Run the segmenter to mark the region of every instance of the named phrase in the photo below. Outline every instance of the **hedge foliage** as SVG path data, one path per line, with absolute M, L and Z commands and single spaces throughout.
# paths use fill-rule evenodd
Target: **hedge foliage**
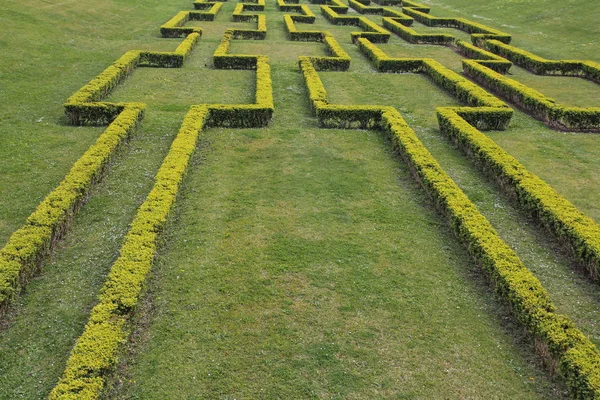
M 143 117 L 145 105 L 136 103 L 128 103 L 97 140 L 75 163 L 64 179 L 37 207 L 23 226 L 13 233 L 4 247 L 0 251 L 0 315 L 4 312 L 5 308 L 19 293 L 29 280 L 39 269 L 43 260 L 51 251 L 56 243 L 66 231 L 71 221 L 86 199 L 91 188 L 102 179 L 107 167 L 122 144 L 129 138 Z
M 70 123 L 78 125 L 105 125 L 111 122 L 125 107 L 127 103 L 113 103 L 99 102 L 104 98 L 125 78 L 137 67 L 151 66 L 156 67 L 180 67 L 191 51 L 201 35 L 195 32 L 186 37 L 174 52 L 128 51 L 110 66 L 67 99 L 65 105 L 65 113 Z
M 406 25 L 406 19 L 403 18 L 387 17 L 382 18 L 383 26 L 403 39 L 411 43 L 420 44 L 428 44 L 445 45 L 452 44 L 455 40 L 455 36 L 448 34 L 420 34 L 413 29 Z
M 473 60 L 463 60 L 463 67 L 465 75 L 487 88 L 521 107 L 552 128 L 570 131 L 579 131 L 600 132 L 600 107 L 581 108 L 577 107 L 566 107 L 558 104 L 552 99 L 533 89 L 519 82 L 506 77 L 488 68 Z
M 404 1 L 403 13 L 413 18 L 424 25 L 435 27 L 446 27 L 458 29 L 471 34 L 473 43 L 475 43 L 481 40 L 494 39 L 507 43 L 511 42 L 511 36 L 501 31 L 489 27 L 485 25 L 462 18 L 441 18 L 429 15 L 427 10 L 425 13 L 420 7 L 416 7 L 407 6 Z
M 470 107 L 463 107 L 464 113 L 475 126 L 491 129 L 505 129 L 513 115 L 513 111 L 505 103 L 462 76 L 447 68 L 435 60 L 427 58 L 391 58 L 377 46 L 366 39 L 362 38 L 358 40 L 359 49 L 370 59 L 378 70 L 382 72 L 405 73 L 424 73 L 439 87 L 445 90 Z
M 372 21 L 365 17 L 351 16 L 341 15 L 331 8 L 332 7 L 321 5 L 321 11 L 325 18 L 335 25 L 352 25 L 361 27 L 364 31 L 362 32 L 351 32 L 352 41 L 355 42 L 361 37 L 366 38 L 373 42 L 380 43 L 387 43 L 390 37 L 390 33 L 376 24 Z
M 163 37 L 179 37 L 186 36 L 192 33 L 202 34 L 202 29 L 198 27 L 184 27 L 185 23 L 192 20 L 200 20 L 213 21 L 216 15 L 222 7 L 223 3 L 221 2 L 207 2 L 205 3 L 197 3 L 196 7 L 199 8 L 201 4 L 202 6 L 209 7 L 208 11 L 182 11 L 178 13 L 171 19 L 161 26 L 160 30 Z
M 39 269 L 44 259 L 52 250 L 55 244 L 66 231 L 72 219 L 86 198 L 91 187 L 101 179 L 107 166 L 120 146 L 133 132 L 143 117 L 145 105 L 141 103 L 119 103 L 101 102 L 111 91 L 137 67 L 180 67 L 200 37 L 200 33 L 192 33 L 183 40 L 174 52 L 128 51 L 110 66 L 67 99 L 64 105 L 66 115 L 70 123 L 80 125 L 109 125 L 99 138 L 74 165 L 63 181 L 46 197 L 29 217 L 24 225 L 12 234 L 5 246 L 0 251 L 0 314 Z
M 408 16 L 400 11 L 390 8 L 387 7 L 383 9 L 383 16 L 390 17 L 392 17 L 395 21 L 400 23 L 406 26 L 412 26 L 414 19 Z
M 548 60 L 529 52 L 496 40 L 485 40 L 484 47 L 490 51 L 505 58 L 510 60 L 516 64 L 538 75 L 556 75 L 579 76 L 592 81 L 600 83 L 600 64 L 592 61 L 570 60 Z
M 451 108 L 438 108 L 437 112 L 440 130 L 451 138 L 462 148 L 491 176 L 517 200 L 519 204 L 536 218 L 544 226 L 555 235 L 560 242 L 566 244 L 580 265 L 586 268 L 592 278 L 596 280 L 600 277 L 600 227 L 593 220 L 582 213 L 566 199 L 560 195 L 545 182 L 529 171 L 514 158 L 507 153 L 491 139 L 474 128 Z
M 308 89 L 309 99 L 321 124 L 328 127 L 379 127 L 391 135 L 394 145 L 410 166 L 418 181 L 433 199 L 435 205 L 448 219 L 458 237 L 492 282 L 499 297 L 509 305 L 518 322 L 522 324 L 536 341 L 542 357 L 557 366 L 557 370 L 565 380 L 573 398 L 600 398 L 600 353 L 593 343 L 580 331 L 568 317 L 556 313 L 554 305 L 539 281 L 523 264 L 517 255 L 497 234 L 489 222 L 450 177 L 446 174 L 403 119 L 398 111 L 392 107 L 372 106 L 338 106 L 328 104 L 326 91 L 317 73 L 307 57 L 300 60 L 300 66 Z M 440 113 L 453 112 L 456 120 L 473 130 L 460 113 L 468 115 L 473 109 L 463 107 L 454 109 L 441 109 Z M 484 109 L 488 112 L 495 112 L 496 107 L 480 107 L 473 110 Z
M 156 251 L 159 236 L 164 227 L 175 202 L 177 194 L 191 157 L 195 150 L 198 136 L 208 118 L 209 110 L 206 106 L 193 106 L 187 114 L 181 128 L 156 176 L 153 189 L 138 210 L 122 245 L 119 257 L 112 266 L 99 298 L 99 302 L 93 309 L 86 327 L 73 348 L 62 376 L 48 397 L 53 400 L 64 399 L 77 399 L 82 400 L 97 399 L 101 396 L 107 373 L 114 369 L 118 359 L 118 351 L 129 335 L 131 317 L 135 311 L 148 273 L 151 267 Z
M 468 58 L 475 59 L 478 63 L 487 67 L 501 74 L 507 74 L 513 63 L 495 54 L 480 48 L 462 40 L 457 40 L 454 44 L 454 46 L 458 52 Z
M 385 9 L 381 6 L 370 6 L 370 0 L 366 5 L 364 0 L 360 1 L 354 0 L 348 0 L 349 6 L 361 14 L 382 15 Z

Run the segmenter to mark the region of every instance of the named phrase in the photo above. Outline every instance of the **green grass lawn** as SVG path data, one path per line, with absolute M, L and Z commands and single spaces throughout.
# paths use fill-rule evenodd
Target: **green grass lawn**
M 323 43 L 288 42 L 282 16 L 273 0 L 267 0 L 268 35 L 266 41 L 234 41 L 231 52 L 269 55 L 275 100 L 275 117 L 266 129 L 210 129 L 203 134 L 157 259 L 132 336 L 105 397 L 119 399 L 211 398 L 457 398 L 564 398 L 564 387 L 547 374 L 529 342 L 489 289 L 488 284 L 380 132 L 320 129 L 309 110 L 305 87 L 297 65 L 298 55 L 326 55 Z M 45 398 L 60 376 L 71 348 L 81 332 L 133 216 L 152 186 L 153 178 L 190 104 L 202 103 L 249 103 L 254 101 L 255 72 L 213 70 L 211 56 L 228 27 L 254 28 L 256 24 L 230 21 L 235 2 L 226 2 L 214 22 L 194 21 L 205 33 L 182 69 L 139 68 L 110 95 L 109 101 L 144 101 L 149 107 L 141 128 L 119 154 L 104 181 L 97 186 L 53 256 L 0 323 L 0 399 Z M 4 100 L 0 120 L 0 243 L 4 243 L 105 128 L 67 126 L 61 103 L 125 52 L 134 49 L 172 51 L 181 40 L 159 38 L 159 26 L 181 10 L 193 8 L 190 0 L 82 2 L 7 0 L 0 11 L 0 21 L 11 35 L 0 39 L 0 91 Z M 420 74 L 378 74 L 349 38 L 359 27 L 333 26 L 321 16 L 318 5 L 309 5 L 318 17 L 315 25 L 297 24 L 299 29 L 328 29 L 353 59 L 349 72 L 321 72 L 331 103 L 395 105 L 424 144 L 547 288 L 560 311 L 570 316 L 596 344 L 600 344 L 598 286 L 573 269 L 556 242 L 511 204 L 437 129 L 434 107 L 459 104 Z M 574 0 L 557 5 L 547 0 L 511 1 L 504 4 L 458 0 L 428 0 L 434 16 L 463 16 L 513 34 L 513 44 L 548 58 L 600 60 L 599 31 L 588 2 Z M 600 144 L 598 135 L 555 132 L 517 110 L 507 131 L 486 133 L 595 221 L 600 223 Z M 598 85 L 575 78 L 537 77 L 515 66 L 512 77 L 560 101 L 574 106 L 600 106 Z M 459 72 L 461 57 L 446 47 L 408 44 L 395 36 L 381 48 L 393 57 L 430 57 Z M 416 31 L 434 31 L 415 22 Z M 459 31 L 435 28 L 460 37 Z

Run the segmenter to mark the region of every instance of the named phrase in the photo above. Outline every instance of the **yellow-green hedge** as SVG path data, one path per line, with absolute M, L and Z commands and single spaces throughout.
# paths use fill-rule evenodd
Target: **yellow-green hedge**
M 206 106 L 193 106 L 188 113 L 180 130 L 156 176 L 153 189 L 138 210 L 122 245 L 119 257 L 112 266 L 99 298 L 99 302 L 93 309 L 89 320 L 71 353 L 61 378 L 50 394 L 49 399 L 77 399 L 81 400 L 98 399 L 104 387 L 106 375 L 116 366 L 120 345 L 125 342 L 129 334 L 131 317 L 137 306 L 148 273 L 151 267 L 156 251 L 158 236 L 163 230 L 169 214 L 173 207 L 181 183 L 192 155 L 195 150 L 198 136 L 208 117 L 209 111 Z
M 572 204 L 541 179 L 529 171 L 514 158 L 507 153 L 491 139 L 480 132 L 457 114 L 455 109 L 449 108 L 438 108 L 437 112 L 440 130 L 451 138 L 462 148 L 490 175 L 503 187 L 507 189 L 529 213 L 537 219 L 563 243 L 567 245 L 579 264 L 587 269 L 590 275 L 597 280 L 600 276 L 600 227 L 593 220 L 582 213 Z
M 38 270 L 44 257 L 49 254 L 57 240 L 64 234 L 73 218 L 83 203 L 94 184 L 101 180 L 106 169 L 119 147 L 127 140 L 143 117 L 144 104 L 129 103 L 97 140 L 73 166 L 62 182 L 40 204 L 28 218 L 26 224 L 12 234 L 7 243 L 0 251 L 0 314 L 21 289 Z

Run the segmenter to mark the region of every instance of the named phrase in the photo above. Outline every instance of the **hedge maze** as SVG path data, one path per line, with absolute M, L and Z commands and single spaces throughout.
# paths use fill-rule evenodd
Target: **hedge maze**
M 486 276 L 498 297 L 506 304 L 517 322 L 525 329 L 548 368 L 559 375 L 573 398 L 600 398 L 600 351 L 568 316 L 560 314 L 545 288 L 428 150 L 399 110 L 387 104 L 353 105 L 331 103 L 321 76 L 331 71 L 348 71 L 354 62 L 348 50 L 356 51 L 379 74 L 420 74 L 454 98 L 461 106 L 436 108 L 439 132 L 452 140 L 468 159 L 567 250 L 572 262 L 596 282 L 600 280 L 600 226 L 486 135 L 484 131 L 508 129 L 515 107 L 557 131 L 600 133 L 600 107 L 566 106 L 509 76 L 513 63 L 537 75 L 565 75 L 600 83 L 600 64 L 584 60 L 548 60 L 510 44 L 512 35 L 464 18 L 443 18 L 430 15 L 430 7 L 407 0 L 347 0 L 312 0 L 312 4 L 289 0 L 238 2 L 231 15 L 231 27 L 226 29 L 213 52 L 211 69 L 256 71 L 255 100 L 253 104 L 192 104 L 154 180 L 154 186 L 135 215 L 83 332 L 74 345 L 60 379 L 49 395 L 51 399 L 100 399 L 132 330 L 132 324 L 165 227 L 182 187 L 182 183 L 202 132 L 213 127 L 236 128 L 267 127 L 278 110 L 274 102 L 270 60 L 265 54 L 235 54 L 231 45 L 270 40 L 270 25 L 282 21 L 289 41 L 318 42 L 326 55 L 300 55 L 294 68 L 304 82 L 311 111 L 322 128 L 377 130 L 388 136 L 396 152 L 409 167 L 415 179 Z M 0 250 L 0 310 L 3 314 L 35 275 L 43 274 L 43 265 L 69 230 L 69 226 L 98 182 L 108 173 L 110 163 L 143 121 L 147 106 L 141 102 L 106 102 L 110 93 L 138 68 L 181 68 L 192 55 L 203 34 L 202 24 L 211 24 L 223 9 L 223 1 L 195 1 L 192 9 L 179 12 L 160 26 L 161 37 L 182 39 L 174 52 L 130 50 L 67 99 L 64 108 L 70 125 L 107 126 L 98 139 L 73 166 L 60 185 L 47 196 Z M 381 46 L 396 37 L 411 44 L 445 46 L 462 56 L 463 73 L 458 73 L 433 58 L 402 58 L 389 56 Z M 357 28 L 343 40 L 326 30 L 311 27 L 317 21 Z M 421 26 L 457 29 L 470 35 L 470 43 L 447 33 L 420 33 Z M 268 21 L 264 9 L 278 10 L 279 21 Z M 237 28 L 236 22 L 256 23 L 255 29 Z M 201 20 L 200 26 L 189 24 Z

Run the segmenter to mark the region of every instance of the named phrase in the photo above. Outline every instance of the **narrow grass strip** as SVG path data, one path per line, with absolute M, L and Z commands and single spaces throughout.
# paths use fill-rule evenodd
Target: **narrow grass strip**
M 73 166 L 62 182 L 46 197 L 29 217 L 24 225 L 12 234 L 7 243 L 0 251 L 0 317 L 4 312 L 7 306 L 19 293 L 29 280 L 39 269 L 43 260 L 52 250 L 56 242 L 66 231 L 72 219 L 86 199 L 91 188 L 102 179 L 107 168 L 119 148 L 132 134 L 143 117 L 145 105 L 130 103 L 107 128 L 98 139 Z
M 100 295 L 99 302 L 94 308 L 83 333 L 75 345 L 67 362 L 66 368 L 60 380 L 50 394 L 49 399 L 96 399 L 100 397 L 105 384 L 106 376 L 116 365 L 119 347 L 129 335 L 131 317 L 138 303 L 142 289 L 155 255 L 159 237 L 175 202 L 182 180 L 195 149 L 200 132 L 208 118 L 209 111 L 207 106 L 193 106 L 185 117 L 181 128 L 156 176 L 154 187 L 138 211 L 121 248 L 119 257 L 113 265 Z

